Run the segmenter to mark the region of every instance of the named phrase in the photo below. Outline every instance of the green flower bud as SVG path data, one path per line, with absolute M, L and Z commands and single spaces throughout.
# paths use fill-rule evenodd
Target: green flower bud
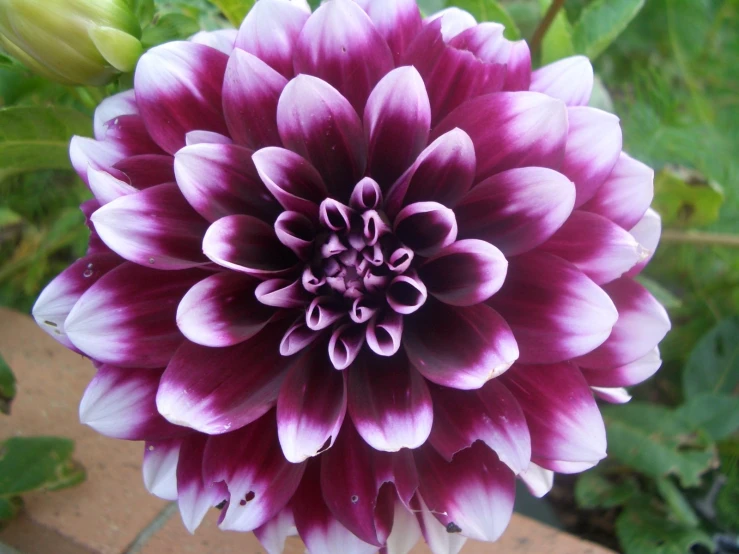
M 36 72 L 48 78 L 70 85 L 103 85 L 109 82 L 119 73 L 132 71 L 142 51 L 140 26 L 128 0 L 0 0 L 0 44 L 10 55 L 15 57 Z

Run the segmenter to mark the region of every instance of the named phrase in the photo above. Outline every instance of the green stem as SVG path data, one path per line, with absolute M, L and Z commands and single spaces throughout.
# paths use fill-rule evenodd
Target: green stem
M 539 25 L 535 31 L 530 42 L 530 46 L 532 54 L 538 54 L 544 37 L 560 9 L 564 6 L 565 0 L 553 0 Z
M 668 242 L 713 246 L 722 246 L 739 248 L 739 235 L 694 231 L 683 231 L 672 229 L 666 229 L 662 231 L 661 240 Z

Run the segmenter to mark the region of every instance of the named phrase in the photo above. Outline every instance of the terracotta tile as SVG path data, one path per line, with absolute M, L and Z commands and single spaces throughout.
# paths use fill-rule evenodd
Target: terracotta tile
M 38 493 L 25 496 L 28 519 L 41 526 L 54 529 L 74 542 L 99 554 L 119 554 L 155 516 L 164 507 L 164 502 L 148 494 L 143 485 L 140 468 L 141 444 L 104 438 L 78 421 L 78 403 L 95 370 L 88 360 L 65 349 L 37 327 L 30 317 L 0 308 L 0 351 L 18 378 L 18 394 L 12 408 L 12 416 L 0 418 L 0 436 L 61 435 L 76 440 L 75 457 L 87 468 L 88 480 L 80 486 L 51 493 Z M 15 536 L 13 545 L 22 550 L 23 546 Z M 6 531 L 0 538 L 12 544 Z

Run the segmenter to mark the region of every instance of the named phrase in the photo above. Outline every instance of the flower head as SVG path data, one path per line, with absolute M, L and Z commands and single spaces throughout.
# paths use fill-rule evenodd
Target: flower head
M 648 378 L 661 364 L 656 346 L 670 326 L 664 309 L 633 277 L 645 265 L 659 238 L 659 219 L 650 209 L 653 171 L 622 152 L 618 118 L 588 106 L 593 72 L 586 58 L 570 58 L 532 72 L 527 44 L 505 40 L 500 24 L 477 24 L 468 13 L 452 9 L 423 21 L 414 0 L 329 0 L 312 14 L 299 1 L 259 0 L 237 34 L 198 35 L 194 41 L 165 44 L 146 53 L 137 66 L 134 90 L 106 100 L 96 112 L 96 139 L 75 138 L 70 148 L 73 164 L 96 197 L 84 206 L 91 230 L 90 252 L 56 279 L 40 296 L 33 315 L 54 337 L 98 362 L 98 372 L 81 402 L 81 420 L 111 437 L 147 441 L 143 473 L 149 491 L 178 502 L 186 525 L 193 530 L 210 507 L 224 503 L 221 528 L 255 532 L 271 554 L 278 552 L 294 527 L 313 553 L 407 552 L 422 532 L 434 552 L 458 551 L 466 537 L 495 541 L 510 521 L 516 475 L 538 495 L 547 493 L 554 472 L 573 473 L 592 467 L 605 456 L 605 429 L 593 395 L 615 403 L 629 400 L 624 388 Z

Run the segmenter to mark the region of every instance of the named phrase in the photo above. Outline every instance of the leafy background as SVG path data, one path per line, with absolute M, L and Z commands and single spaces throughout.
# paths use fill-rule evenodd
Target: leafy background
M 533 46 L 537 66 L 580 52 L 594 59 L 597 78 L 592 104 L 620 115 L 627 151 L 657 169 L 655 207 L 661 212 L 665 228 L 660 249 L 641 280 L 668 307 L 674 327 L 661 347 L 664 365 L 658 376 L 633 391 L 635 398 L 629 405 L 604 408 L 609 444 L 609 460 L 578 478 L 559 478 L 550 498 L 563 524 L 571 531 L 631 554 L 679 554 L 687 552 L 736 552 L 739 508 L 739 228 L 739 0 L 553 0 L 482 0 L 420 0 L 425 14 L 453 5 L 469 10 L 479 19 L 504 22 L 508 38 L 526 38 Z M 70 169 L 66 152 L 72 134 L 90 135 L 92 110 L 104 97 L 130 86 L 130 75 L 104 88 L 64 87 L 34 76 L 16 61 L 0 53 L 0 304 L 27 312 L 44 284 L 84 252 L 87 235 L 78 206 L 90 194 Z M 211 30 L 238 24 L 253 3 L 247 0 L 130 0 L 137 9 L 144 29 L 142 41 L 146 47 L 189 36 L 202 29 Z M 37 439 L 19 453 L 13 438 L 5 442 L 0 460 L 1 474 L 24 453 L 40 469 L 25 489 L 50 488 L 79 481 L 85 475 L 70 459 L 71 445 L 60 439 Z M 0 520 L 19 509 L 18 493 L 0 478 Z M 11 373 L 0 363 L 0 407 L 8 408 L 13 392 Z M 554 16 L 543 35 L 541 22 L 547 12 Z M 59 463 L 44 465 L 49 455 Z

